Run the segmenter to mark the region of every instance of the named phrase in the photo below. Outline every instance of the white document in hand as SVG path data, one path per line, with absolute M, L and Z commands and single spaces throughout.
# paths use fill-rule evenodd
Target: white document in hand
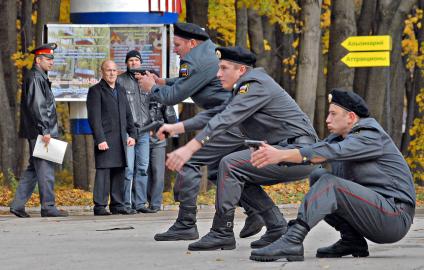
M 35 157 L 46 160 L 61 164 L 62 164 L 68 143 L 66 142 L 51 138 L 49 144 L 46 146 L 44 142 L 42 140 L 42 135 L 38 135 L 36 143 L 34 148 L 33 155 Z

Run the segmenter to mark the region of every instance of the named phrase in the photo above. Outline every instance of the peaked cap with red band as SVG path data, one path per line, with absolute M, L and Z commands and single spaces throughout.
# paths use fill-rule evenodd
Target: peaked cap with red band
M 54 51 L 57 47 L 57 44 L 55 43 L 47 43 L 49 44 L 44 44 L 41 46 L 31 51 L 31 53 L 35 54 L 35 56 L 42 55 L 48 58 L 53 59 L 54 59 Z

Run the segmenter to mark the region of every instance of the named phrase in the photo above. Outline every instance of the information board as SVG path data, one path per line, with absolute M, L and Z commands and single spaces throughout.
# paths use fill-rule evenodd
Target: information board
M 139 50 L 143 58 L 142 68 L 153 69 L 164 77 L 166 77 L 167 65 L 167 56 L 166 52 L 167 44 L 167 31 L 165 25 L 86 25 L 64 24 L 51 24 L 47 26 L 47 42 L 55 42 L 58 46 L 55 52 L 55 63 L 52 71 L 49 71 L 48 76 L 52 83 L 52 90 L 57 101 L 85 101 L 89 87 L 97 83 L 101 77 L 100 68 L 101 62 L 107 59 L 111 59 L 115 61 L 121 73 L 126 70 L 125 59 L 126 53 L 131 50 Z

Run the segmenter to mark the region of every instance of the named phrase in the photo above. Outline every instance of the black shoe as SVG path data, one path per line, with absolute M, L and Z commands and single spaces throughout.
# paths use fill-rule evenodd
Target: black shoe
M 254 235 L 260 232 L 265 224 L 262 218 L 259 214 L 248 215 L 245 221 L 244 227 L 242 229 L 239 234 L 240 238 L 246 238 Z
M 55 209 L 47 209 L 49 210 L 42 209 L 41 212 L 41 217 L 67 217 L 69 215 L 67 211 Z
M 174 225 L 170 227 L 167 231 L 163 233 L 159 233 L 154 236 L 155 241 L 170 241 L 189 240 L 195 240 L 199 238 L 199 235 L 196 224 L 192 227 L 188 228 L 179 228 L 175 223 Z
M 16 216 L 20 218 L 28 218 L 31 216 L 23 209 L 16 209 L 10 208 L 10 212 Z
M 154 213 L 156 212 L 151 209 L 147 207 L 143 206 L 141 207 L 140 207 L 136 209 L 137 213 Z
M 220 215 L 216 213 L 213 220 L 213 224 L 210 232 L 200 239 L 199 241 L 192 243 L 188 246 L 188 250 L 195 251 L 219 250 L 217 249 L 225 250 L 231 250 L 236 248 L 236 242 L 234 236 L 233 227 L 234 215 L 234 211 L 230 211 Z
M 250 258 L 252 260 L 265 262 L 270 261 L 275 261 L 282 258 L 285 258 L 289 261 L 304 261 L 304 253 L 303 242 L 309 230 L 306 223 L 297 220 L 293 220 L 289 222 L 289 227 L 287 233 L 277 240 L 269 245 L 265 247 L 258 249 L 252 251 Z
M 368 246 L 366 241 L 363 237 L 362 239 L 356 239 L 352 241 L 341 239 L 331 246 L 320 248 L 317 250 L 316 257 L 321 258 L 337 258 L 350 255 L 354 257 L 365 257 L 369 256 Z
M 149 207 L 149 209 L 153 212 L 151 213 L 156 213 L 160 211 L 161 210 L 160 207 L 151 207 L 153 206 Z
M 104 208 L 99 208 L 101 209 L 96 209 L 93 211 L 95 216 L 105 216 L 112 215 L 111 213 Z
M 137 211 L 131 208 L 111 208 L 110 210 L 112 215 L 122 214 L 123 215 L 132 215 L 137 213 Z
M 236 248 L 236 242 L 234 236 L 234 234 L 230 235 L 224 235 L 226 236 L 221 235 L 213 230 L 212 229 L 209 233 L 202 237 L 199 241 L 189 244 L 188 249 L 188 250 L 193 251 L 200 251 L 219 250 L 217 249 L 226 250 L 232 250 Z
M 265 211 L 260 213 L 261 216 L 265 223 L 267 230 L 265 234 L 261 236 L 261 238 L 255 241 L 250 244 L 253 249 L 265 247 L 278 239 L 287 231 L 287 223 L 279 209 L 275 205 L 273 207 Z

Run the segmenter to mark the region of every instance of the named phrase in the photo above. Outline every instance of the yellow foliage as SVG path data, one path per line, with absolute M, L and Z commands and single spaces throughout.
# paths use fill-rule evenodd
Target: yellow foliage
M 413 177 L 416 182 L 424 182 L 424 120 L 423 116 L 418 118 L 414 119 L 412 128 L 408 131 L 413 138 L 408 146 L 409 154 L 406 159 L 409 165 L 412 170 Z M 417 104 L 421 113 L 424 111 L 424 88 L 422 88 L 416 99 Z
M 70 0 L 61 0 L 60 5 L 60 10 L 59 21 L 62 23 L 70 23 Z
M 265 39 L 264 42 L 264 50 L 267 51 L 271 51 L 272 49 L 271 45 L 270 45 L 268 40 Z
M 36 24 L 37 22 L 37 11 L 35 11 L 37 10 L 33 11 L 31 18 L 32 24 Z

